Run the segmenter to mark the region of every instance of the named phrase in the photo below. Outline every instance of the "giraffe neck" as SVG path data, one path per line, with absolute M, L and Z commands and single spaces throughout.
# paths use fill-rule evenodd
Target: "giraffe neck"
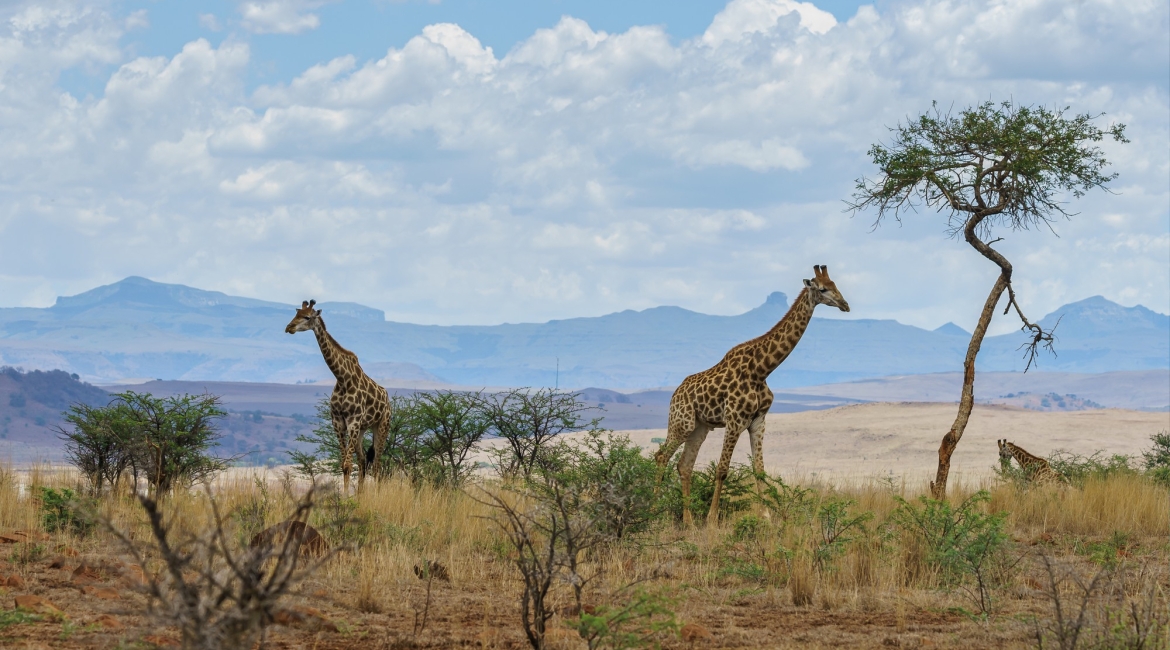
M 809 325 L 815 305 L 807 287 L 796 298 L 788 311 L 778 323 L 768 332 L 755 341 L 752 346 L 761 352 L 758 358 L 754 355 L 748 355 L 754 366 L 750 372 L 756 380 L 765 380 L 787 357 L 796 346 Z
M 1009 443 L 1009 449 L 1013 456 L 1021 466 L 1023 468 L 1027 469 L 1037 465 L 1047 464 L 1044 460 L 1027 452 L 1021 448 L 1013 444 Z
M 337 342 L 327 331 L 323 320 L 318 317 L 312 329 L 315 335 L 326 364 L 339 382 L 353 374 L 348 362 L 348 351 L 341 347 Z

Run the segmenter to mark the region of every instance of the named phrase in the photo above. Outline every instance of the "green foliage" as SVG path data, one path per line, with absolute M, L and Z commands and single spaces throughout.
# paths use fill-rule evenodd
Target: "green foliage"
M 294 471 L 311 480 L 324 475 L 341 476 L 340 451 L 339 441 L 333 427 L 330 412 L 330 401 L 327 396 L 317 401 L 314 425 L 309 434 L 298 434 L 295 438 L 296 442 L 311 445 L 312 451 L 307 452 L 296 450 L 288 452 L 294 466 Z M 357 463 L 356 456 L 350 462 Z
M 762 505 L 775 517 L 777 524 L 782 527 L 790 525 L 801 525 L 811 520 L 816 507 L 819 496 L 814 489 L 795 486 L 789 486 L 778 476 L 774 478 L 764 475 L 764 489 L 760 497 Z
M 386 442 L 378 469 L 378 478 L 386 478 L 399 474 L 406 476 L 413 482 L 440 480 L 442 472 L 430 449 L 423 444 L 424 430 L 417 425 L 417 398 L 395 395 L 390 395 L 391 418 Z M 296 472 L 310 479 L 327 475 L 338 476 L 342 474 L 339 441 L 332 423 L 329 397 L 318 400 L 313 430 L 308 434 L 298 435 L 294 440 L 311 446 L 309 451 L 289 451 Z M 368 447 L 364 433 L 363 442 L 355 448 L 355 455 L 351 460 L 351 466 L 357 466 L 359 454 L 365 454 Z
M 1075 550 L 1087 554 L 1092 562 L 1110 570 L 1118 568 L 1123 552 L 1127 550 L 1130 544 L 1130 538 L 1128 534 L 1122 531 L 1114 531 L 1109 538 L 1100 542 L 1090 542 L 1083 545 L 1079 543 L 1075 546 Z
M 333 489 L 328 491 L 312 512 L 312 525 L 316 527 L 331 545 L 336 546 L 351 544 L 355 546 L 362 546 L 370 540 L 377 527 L 375 517 L 370 512 L 361 510 L 357 498 L 344 496 L 339 490 Z
M 660 647 L 661 640 L 677 632 L 680 626 L 674 611 L 680 599 L 671 594 L 670 589 L 665 587 L 654 591 L 638 588 L 626 598 L 616 603 L 598 607 L 591 613 L 581 612 L 577 620 L 570 620 L 565 623 L 575 629 L 591 650 L 606 648 L 613 650 L 624 650 L 635 648 Z
M 421 433 L 420 439 L 423 450 L 429 458 L 437 461 L 439 472 L 435 478 L 438 483 L 456 486 L 462 483 L 474 469 L 474 465 L 468 461 L 469 456 L 489 431 L 491 423 L 480 407 L 481 397 L 480 393 L 458 393 L 451 390 L 416 394 L 414 405 L 414 424 Z
M 274 508 L 274 503 L 269 493 L 267 482 L 262 480 L 258 476 L 254 478 L 254 483 L 257 489 L 257 495 L 247 500 L 232 513 L 232 518 L 236 521 L 239 539 L 242 544 L 246 544 L 258 533 L 265 529 L 267 519 Z
M 64 420 L 71 428 L 58 428 L 59 436 L 64 442 L 64 449 L 67 460 L 79 469 L 88 482 L 92 494 L 97 495 L 103 494 L 107 486 L 116 490 L 124 472 L 133 465 L 137 449 L 135 432 L 127 409 L 123 404 L 113 403 L 105 407 L 97 407 L 76 403 L 64 415 Z
M 982 230 L 998 224 L 1019 230 L 1050 221 L 1052 214 L 1067 215 L 1060 199 L 1066 192 L 1078 197 L 1117 178 L 1102 173 L 1108 163 L 1096 143 L 1108 136 L 1125 143 L 1124 125 L 1116 124 L 1103 130 L 1092 124 L 1098 116 L 1087 114 L 1066 117 L 1068 109 L 1022 106 L 1009 101 L 998 104 L 989 101 L 960 111 L 958 115 L 940 111 L 936 102 L 930 112 L 894 129 L 891 145 L 874 145 L 868 152 L 881 174 L 877 180 L 858 179 L 851 207 L 856 210 L 876 207 L 880 218 L 891 213 L 896 219 L 901 211 L 921 205 L 949 212 L 952 229 L 961 230 L 972 214 L 980 216 Z
M 751 467 L 741 464 L 732 464 L 723 482 L 718 511 L 720 519 L 727 519 L 750 508 L 755 494 L 755 476 Z M 676 519 L 682 520 L 682 507 L 689 507 L 694 517 L 701 518 L 706 516 L 714 495 L 715 476 L 717 471 L 717 461 L 712 461 L 705 469 L 696 471 L 692 474 L 691 489 L 691 500 L 689 504 L 682 504 L 681 499 L 674 505 L 677 514 Z
M 756 515 L 749 515 L 744 516 L 737 520 L 733 527 L 732 538 L 737 541 L 748 541 L 758 539 L 763 533 L 767 526 L 766 522 Z
M 92 493 L 101 493 L 107 484 L 115 487 L 123 471 L 129 468 L 136 478 L 145 477 L 153 494 L 166 494 L 178 485 L 188 485 L 225 468 L 228 462 L 209 453 L 221 437 L 215 425 L 216 420 L 226 417 L 218 397 L 210 394 L 173 396 L 157 398 L 150 393 L 120 392 L 106 407 L 92 407 L 82 404 L 74 404 L 64 416 L 73 429 L 59 431 L 65 442 L 67 458 L 80 469 L 89 482 Z
M 1114 454 L 1106 456 L 1105 451 L 1098 451 L 1089 456 L 1083 456 L 1064 450 L 1057 450 L 1048 457 L 1049 463 L 1053 470 L 1074 486 L 1083 486 L 1085 482 L 1091 479 L 1100 480 L 1119 475 L 1136 475 L 1137 471 L 1132 465 L 1133 458 L 1126 455 Z
M 1142 454 L 1145 468 L 1148 474 L 1153 480 L 1166 487 L 1170 487 L 1170 431 L 1164 430 L 1151 436 L 1152 447 Z
M 829 496 L 818 504 L 816 513 L 817 529 L 819 534 L 813 552 L 814 567 L 821 571 L 831 570 L 835 559 L 844 554 L 849 544 L 867 532 L 865 524 L 873 518 L 873 512 L 865 512 L 858 514 L 849 513 L 849 509 L 853 504 L 852 500 Z
M 0 631 L 3 631 L 9 627 L 29 623 L 42 621 L 42 617 L 28 612 L 21 609 L 14 609 L 12 610 L 0 610 Z
M 39 561 L 44 558 L 47 553 L 47 547 L 43 544 L 32 542 L 22 542 L 14 545 L 13 549 L 9 556 L 9 562 L 22 566 Z
M 73 490 L 66 488 L 56 489 L 39 485 L 39 499 L 43 526 L 47 532 L 68 531 L 79 536 L 86 536 L 94 530 L 95 523 L 92 517 L 86 511 L 88 505 L 91 510 L 93 504 L 84 502 Z
M 984 616 L 990 614 L 993 608 L 992 591 L 998 581 L 996 560 L 1009 539 L 1004 531 L 1007 512 L 988 514 L 981 511 L 981 506 L 991 500 L 988 491 L 979 491 L 956 506 L 920 495 L 917 506 L 896 495 L 899 506 L 891 515 L 890 521 L 904 532 L 917 538 L 927 550 L 927 559 L 944 586 L 956 587 L 968 594 Z
M 480 397 L 480 406 L 491 425 L 492 433 L 507 442 L 507 447 L 497 449 L 495 461 L 498 470 L 503 478 L 528 477 L 541 465 L 551 462 L 550 449 L 558 435 L 566 432 L 597 429 L 601 418 L 588 419 L 582 414 L 595 409 L 581 402 L 579 393 L 544 388 L 538 389 L 523 388 Z
M 538 466 L 533 483 L 536 488 L 551 478 L 567 489 L 587 497 L 585 502 L 602 533 L 619 541 L 646 531 L 666 513 L 666 504 L 656 496 L 657 467 L 653 459 L 643 455 L 640 448 L 625 436 L 594 428 L 575 444 L 562 444 L 549 451 L 543 467 Z
M 154 495 L 168 494 L 175 486 L 191 484 L 226 468 L 227 462 L 208 453 L 221 437 L 214 423 L 228 414 L 220 407 L 220 398 L 211 394 L 171 396 L 158 398 L 146 393 L 126 392 L 115 395 L 115 403 L 123 409 L 121 417 L 125 418 L 133 436 L 134 451 L 132 464 L 146 479 Z

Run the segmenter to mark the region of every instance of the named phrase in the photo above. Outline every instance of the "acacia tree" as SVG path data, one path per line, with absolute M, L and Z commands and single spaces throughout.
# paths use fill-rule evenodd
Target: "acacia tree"
M 1119 142 L 1127 142 L 1122 123 L 1101 130 L 1092 122 L 1101 115 L 1080 114 L 1066 118 L 1067 110 L 1017 105 L 1009 101 L 996 105 L 990 101 L 962 111 L 956 116 L 934 107 L 907 124 L 891 129 L 894 141 L 888 146 L 876 143 L 868 152 L 880 171 L 876 179 L 859 178 L 849 208 L 855 212 L 876 208 L 875 226 L 888 216 L 899 220 L 902 212 L 922 205 L 947 215 L 949 235 L 962 239 L 1001 270 L 985 302 L 965 355 L 962 391 L 957 416 L 941 443 L 936 478 L 930 485 L 934 499 L 944 499 L 952 454 L 963 434 L 974 403 L 975 360 L 997 305 L 1006 291 L 1005 315 L 1014 309 L 1029 337 L 1024 344 L 1027 371 L 1034 363 L 1040 346 L 1052 351 L 1053 335 L 1025 317 L 1012 286 L 1012 265 L 993 245 L 1002 238 L 991 239 L 996 228 L 1018 231 L 1050 226 L 1057 218 L 1075 216 L 1065 210 L 1065 197 L 1079 198 L 1093 188 L 1102 188 L 1118 175 L 1105 175 L 1102 170 L 1109 164 L 1096 144 L 1108 136 Z
M 547 455 L 549 444 L 564 432 L 598 429 L 601 418 L 588 418 L 582 414 L 595 409 L 581 401 L 581 394 L 549 388 L 533 389 L 522 388 L 485 396 L 481 400 L 481 406 L 492 427 L 493 432 L 508 443 L 508 447 L 500 449 L 496 456 L 502 476 L 528 478 Z
M 90 489 L 94 496 L 101 496 L 107 484 L 117 493 L 122 474 L 133 465 L 134 434 L 129 424 L 125 407 L 120 404 L 103 407 L 95 407 L 82 403 L 75 403 L 63 417 L 72 428 L 57 427 L 59 436 L 63 441 L 66 459 L 78 468 L 89 483 Z

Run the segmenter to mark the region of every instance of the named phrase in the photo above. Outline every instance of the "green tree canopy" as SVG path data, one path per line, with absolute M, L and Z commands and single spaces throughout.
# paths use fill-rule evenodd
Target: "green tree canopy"
M 902 213 L 923 206 L 947 215 L 947 231 L 952 236 L 961 236 L 971 247 L 998 266 L 1001 271 L 986 301 L 968 347 L 964 365 L 964 381 L 957 418 L 940 446 L 938 471 L 931 490 L 936 500 L 944 497 L 951 455 L 965 429 L 974 401 L 975 360 L 995 309 L 1005 290 L 1008 296 L 1005 314 L 1014 308 L 1031 340 L 1025 343 L 1026 372 L 1035 362 L 1039 345 L 1052 350 L 1053 334 L 1028 319 L 1017 301 L 1012 282 L 1013 265 L 993 246 L 1000 239 L 989 239 L 997 225 L 1013 231 L 1051 225 L 1056 218 L 1072 216 L 1065 208 L 1067 198 L 1079 198 L 1093 188 L 1102 188 L 1117 175 L 1103 173 L 1108 163 L 1098 143 L 1110 136 L 1116 142 L 1126 142 L 1122 123 L 1102 129 L 1093 123 L 1101 115 L 1081 114 L 1067 116 L 1069 109 L 1022 106 L 1010 101 L 998 104 L 987 102 L 952 115 L 933 105 L 932 110 L 894 129 L 890 145 L 876 144 L 868 152 L 879 171 L 877 177 L 858 179 L 849 208 L 855 212 L 876 209 L 875 226 L 888 216 L 900 220 Z

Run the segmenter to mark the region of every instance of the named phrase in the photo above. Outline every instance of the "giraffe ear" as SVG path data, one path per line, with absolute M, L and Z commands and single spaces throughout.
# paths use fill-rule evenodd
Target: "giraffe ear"
M 315 312 L 316 316 L 320 316 L 322 312 L 321 310 L 316 310 Z
M 812 287 L 812 281 L 808 279 L 804 279 L 803 282 L 805 287 Z

